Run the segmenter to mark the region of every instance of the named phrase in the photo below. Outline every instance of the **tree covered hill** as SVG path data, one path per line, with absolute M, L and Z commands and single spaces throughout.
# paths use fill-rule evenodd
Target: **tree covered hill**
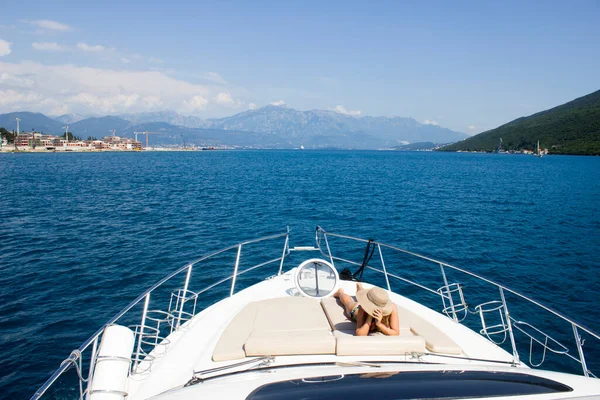
M 529 116 L 520 118 L 494 129 L 482 133 L 467 139 L 442 148 L 441 151 L 486 151 L 490 152 L 497 148 L 501 137 L 503 150 L 535 150 L 538 139 L 541 147 L 549 149 L 551 154 L 600 155 L 600 90 L 597 91 L 564 104 Z

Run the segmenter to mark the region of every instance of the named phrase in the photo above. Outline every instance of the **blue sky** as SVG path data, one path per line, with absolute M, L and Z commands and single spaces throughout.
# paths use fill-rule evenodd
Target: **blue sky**
M 0 17 L 0 113 L 21 110 L 39 111 L 48 114 L 75 113 L 97 115 L 172 109 L 188 116 L 218 117 L 273 103 L 300 109 L 330 109 L 354 115 L 405 116 L 472 134 L 487 130 L 521 116 L 528 115 L 600 89 L 600 1 L 485 2 L 310 2 L 208 2 L 148 1 L 125 4 L 118 2 L 10 2 L 2 6 Z

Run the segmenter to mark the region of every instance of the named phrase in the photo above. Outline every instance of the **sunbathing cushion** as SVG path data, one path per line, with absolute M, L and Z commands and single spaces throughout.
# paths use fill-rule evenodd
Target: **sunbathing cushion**
M 346 317 L 344 308 L 337 298 L 332 297 L 328 297 L 321 300 L 321 305 L 324 311 L 329 323 L 332 330 L 356 330 L 356 323 L 352 321 Z
M 414 336 L 405 337 L 380 335 L 368 336 L 352 336 L 344 334 L 338 335 L 336 334 L 337 338 L 336 355 L 341 356 L 372 355 L 402 355 L 414 352 L 425 353 L 425 341 L 422 337 Z
M 347 336 L 356 336 L 356 329 L 351 329 L 353 330 L 338 330 L 334 331 L 334 336 L 338 337 Z M 411 330 L 412 329 L 403 327 L 404 328 L 400 328 L 399 337 L 415 336 Z
M 261 334 L 265 332 L 277 332 L 306 331 L 317 330 L 330 332 L 331 328 L 323 312 L 318 300 L 302 297 L 284 297 L 265 300 L 258 302 L 256 315 L 254 325 L 252 331 L 252 336 Z
M 411 329 L 415 334 L 424 338 L 426 342 L 427 349 L 433 352 L 448 354 L 461 354 L 462 352 L 461 348 L 447 335 L 440 329 L 426 320 L 409 310 L 398 305 L 399 318 L 406 321 L 410 325 Z
M 288 355 L 321 354 L 335 354 L 336 348 L 336 338 L 329 332 L 313 330 L 311 331 L 267 332 L 260 334 L 253 334 L 246 342 L 244 348 L 247 356 Z
M 213 361 L 222 361 L 245 358 L 244 344 L 250 335 L 254 323 L 257 306 L 257 302 L 251 302 L 236 315 L 222 333 L 217 343 L 212 357 Z

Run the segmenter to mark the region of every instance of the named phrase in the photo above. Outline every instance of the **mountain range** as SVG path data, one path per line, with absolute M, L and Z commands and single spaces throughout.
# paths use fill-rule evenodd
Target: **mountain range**
M 535 150 L 539 140 L 540 148 L 548 148 L 550 154 L 593 155 L 600 155 L 600 89 L 585 96 L 578 98 L 559 106 L 529 116 L 516 119 L 501 126 L 445 147 L 439 150 L 446 151 L 483 151 L 490 152 L 495 150 L 502 139 L 502 149 L 507 150 Z
M 15 118 L 21 118 L 21 131 L 35 130 L 58 135 L 64 131 L 64 126 L 68 123 L 70 133 L 83 138 L 108 136 L 113 128 L 118 136 L 133 137 L 135 132 L 149 131 L 163 133 L 151 136 L 152 145 L 215 144 L 277 148 L 291 148 L 303 146 L 307 148 L 352 148 L 369 149 L 395 146 L 415 142 L 449 143 L 464 139 L 468 135 L 435 125 L 422 124 L 411 118 L 395 117 L 355 117 L 328 110 L 299 111 L 288 107 L 273 105 L 246 111 L 225 118 L 207 119 L 181 115 L 173 111 L 167 111 L 85 118 L 78 115 L 62 115 L 51 118 L 39 113 L 19 112 L 0 115 L 0 126 L 12 130 L 15 126 Z

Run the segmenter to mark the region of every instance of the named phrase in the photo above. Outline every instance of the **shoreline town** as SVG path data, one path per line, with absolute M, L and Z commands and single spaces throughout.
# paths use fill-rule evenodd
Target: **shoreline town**
M 208 150 L 225 150 L 229 147 L 215 146 L 211 146 L 201 147 L 197 146 L 185 147 L 178 146 L 168 147 L 144 147 L 140 141 L 129 138 L 124 138 L 114 135 L 105 137 L 101 139 L 95 139 L 81 140 L 76 138 L 70 139 L 69 136 L 65 140 L 65 135 L 57 136 L 35 132 L 22 132 L 17 134 L 15 140 L 10 142 L 4 136 L 0 140 L 0 152 L 37 152 L 41 153 L 50 152 L 88 152 L 127 151 L 131 152 L 144 151 L 185 151 Z M 14 132 L 8 131 L 10 133 L 14 135 Z

